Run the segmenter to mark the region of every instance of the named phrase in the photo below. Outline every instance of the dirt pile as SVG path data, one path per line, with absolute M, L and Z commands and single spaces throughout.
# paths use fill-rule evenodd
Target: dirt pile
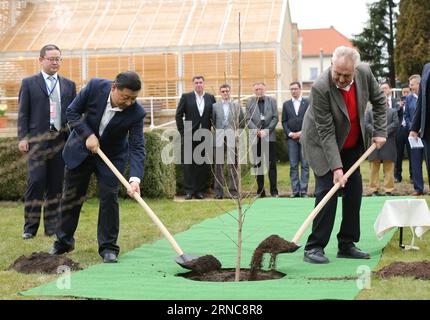
M 219 270 L 221 267 L 221 263 L 218 259 L 211 255 L 206 255 L 184 263 L 184 267 L 186 268 L 194 271 L 201 274 L 213 271 Z
M 235 281 L 235 269 L 231 268 L 232 269 L 223 269 L 209 272 L 202 274 L 193 271 L 187 273 L 179 274 L 177 275 L 188 279 L 197 281 L 220 282 L 231 282 Z M 285 274 L 274 270 L 265 271 L 260 269 L 255 275 L 255 279 L 252 281 L 268 280 L 279 279 L 285 276 Z M 240 274 L 240 281 L 250 281 L 250 269 L 241 269 Z
M 426 261 L 410 262 L 395 262 L 374 273 L 378 276 L 383 279 L 397 276 L 406 277 L 414 277 L 415 279 L 428 280 L 430 279 L 430 261 L 424 260 Z
M 58 269 L 60 266 L 64 266 L 69 267 L 71 271 L 75 271 L 82 270 L 79 264 L 75 262 L 69 258 L 63 256 L 59 256 L 51 255 L 45 252 L 34 252 L 28 257 L 23 255 L 18 258 L 12 263 L 8 269 L 12 269 L 17 271 L 17 272 L 29 274 L 30 273 L 38 273 L 55 274 L 62 271 Z
M 258 271 L 262 268 L 263 257 L 265 253 L 270 253 L 271 256 L 269 264 L 269 268 L 273 270 L 276 268 L 276 259 L 278 254 L 283 253 L 291 252 L 297 250 L 297 245 L 282 238 L 277 235 L 271 235 L 261 242 L 254 252 L 252 257 L 251 264 L 250 280 L 254 280 Z

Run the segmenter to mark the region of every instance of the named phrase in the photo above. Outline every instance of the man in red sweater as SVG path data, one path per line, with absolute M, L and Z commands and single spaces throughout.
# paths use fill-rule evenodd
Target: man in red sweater
M 342 197 L 342 220 L 339 233 L 337 234 L 338 246 L 337 258 L 369 259 L 369 254 L 362 251 L 355 246 L 360 237 L 360 221 L 359 216 L 363 189 L 361 175 L 358 168 L 347 180 L 343 175 L 359 158 L 364 150 L 364 114 L 366 105 L 369 101 L 373 104 L 374 122 L 373 142 L 380 148 L 386 142 L 386 121 L 385 98 L 368 65 L 360 62 L 360 55 L 355 49 L 342 46 L 335 49 L 333 54 L 331 67 L 321 74 L 312 87 L 310 95 L 310 105 L 304 117 L 301 140 L 304 156 L 315 173 L 316 181 L 315 188 L 316 206 L 336 183 L 340 182 L 342 188 L 339 193 Z M 314 220 L 312 230 L 305 247 L 304 261 L 311 263 L 329 263 L 324 250 L 329 241 L 336 215 L 337 199 L 337 193 L 328 202 Z

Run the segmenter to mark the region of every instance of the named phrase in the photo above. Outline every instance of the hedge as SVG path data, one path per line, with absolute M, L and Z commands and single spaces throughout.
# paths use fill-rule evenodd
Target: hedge
M 162 141 L 161 136 L 161 131 L 154 131 L 152 132 L 145 132 L 145 143 L 146 151 L 145 172 L 143 181 L 141 185 L 142 196 L 150 198 L 173 198 L 175 194 L 183 194 L 183 174 L 181 165 L 169 164 L 164 164 L 161 159 L 161 153 L 163 148 L 168 142 Z M 24 194 L 27 182 L 27 163 L 26 156 L 24 156 L 18 151 L 16 138 L 0 138 L 0 200 L 9 200 L 14 201 L 23 199 Z M 282 129 L 276 129 L 277 141 L 277 158 L 278 162 L 288 162 L 287 145 L 284 133 Z M 97 196 L 97 189 L 96 180 L 93 174 L 90 184 L 87 195 L 89 197 Z M 214 180 L 211 173 L 207 183 L 207 188 L 212 189 Z M 127 197 L 125 188 L 120 187 L 120 197 Z M 249 164 L 244 166 L 243 170 L 248 170 Z M 128 177 L 128 167 L 124 176 Z
M 165 165 L 161 160 L 161 151 L 165 143 L 161 141 L 160 132 L 147 132 L 145 135 L 146 159 L 145 164 L 145 172 L 143 181 L 141 185 L 141 192 L 143 197 L 156 198 L 173 198 L 176 190 L 174 165 Z M 16 138 L 0 138 L 0 200 L 23 200 L 27 182 L 27 157 L 22 155 L 18 150 Z M 93 174 L 87 194 L 88 198 L 97 195 L 97 188 L 95 176 Z M 124 187 L 120 187 L 120 197 L 126 197 L 126 192 Z M 128 167 L 125 176 L 128 177 Z

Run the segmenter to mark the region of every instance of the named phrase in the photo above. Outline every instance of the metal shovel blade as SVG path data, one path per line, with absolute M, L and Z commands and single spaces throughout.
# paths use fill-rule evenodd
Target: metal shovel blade
M 197 256 L 188 254 L 183 253 L 185 254 L 176 257 L 175 262 L 181 266 L 186 269 L 192 270 L 192 268 L 190 268 L 189 263 L 201 257 Z
M 175 260 L 179 265 L 186 269 L 188 269 L 202 274 L 213 271 L 221 269 L 221 263 L 218 259 L 211 255 L 207 255 L 199 257 L 192 255 L 184 254 L 177 257 Z

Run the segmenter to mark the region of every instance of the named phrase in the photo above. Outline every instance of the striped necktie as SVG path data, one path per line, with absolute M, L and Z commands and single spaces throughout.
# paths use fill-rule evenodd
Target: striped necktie
M 50 100 L 56 104 L 56 107 L 55 118 L 50 120 L 54 122 L 53 123 L 56 129 L 59 131 L 61 130 L 61 106 L 59 97 L 58 92 L 56 89 L 57 82 L 53 76 L 49 76 L 48 79 L 51 83 L 50 88 Z

